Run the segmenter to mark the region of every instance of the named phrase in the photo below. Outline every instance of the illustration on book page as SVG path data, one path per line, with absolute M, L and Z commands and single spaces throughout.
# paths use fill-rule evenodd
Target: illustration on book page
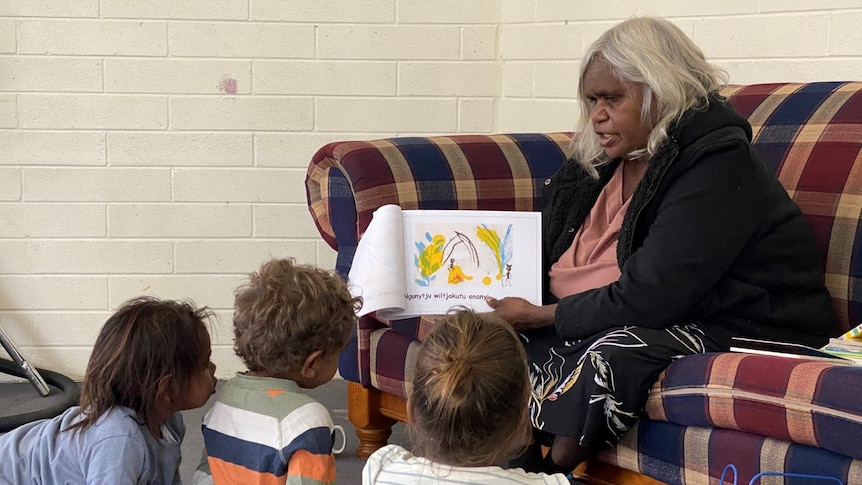
M 511 286 L 517 271 L 512 265 L 514 252 L 513 224 L 448 224 L 418 223 L 415 227 L 415 252 L 413 260 L 414 278 L 416 284 L 423 287 L 449 287 L 453 286 L 488 287 L 493 285 L 504 286 Z M 530 268 L 531 274 L 536 268 Z

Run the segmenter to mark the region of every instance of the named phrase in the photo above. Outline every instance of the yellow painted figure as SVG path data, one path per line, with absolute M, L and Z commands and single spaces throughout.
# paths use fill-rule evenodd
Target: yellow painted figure
M 452 285 L 460 283 L 464 281 L 468 281 L 473 279 L 473 277 L 464 273 L 460 266 L 455 264 L 455 259 L 450 260 L 449 270 L 448 283 Z

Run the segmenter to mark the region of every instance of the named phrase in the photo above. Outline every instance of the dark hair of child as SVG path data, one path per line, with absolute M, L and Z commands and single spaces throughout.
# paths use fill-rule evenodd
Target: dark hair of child
M 342 351 L 356 319 L 355 311 L 361 306 L 361 299 L 352 297 L 345 284 L 336 274 L 313 266 L 296 264 L 293 258 L 272 259 L 263 264 L 258 272 L 250 273 L 249 282 L 235 292 L 234 331 L 234 348 L 237 355 L 243 360 L 249 371 L 266 373 L 270 375 L 286 375 L 301 368 L 310 354 L 319 350 L 326 356 Z
M 509 324 L 491 314 L 460 310 L 443 317 L 423 342 L 418 354 L 410 401 L 411 405 L 413 453 L 437 463 L 463 467 L 497 465 L 519 453 L 532 440 L 528 417 L 528 404 L 530 389 L 526 355 L 518 337 Z
M 198 309 L 191 303 L 140 297 L 126 302 L 105 322 L 97 338 L 87 366 L 80 397 L 80 406 L 86 413 L 85 417 L 66 430 L 83 431 L 94 424 L 101 415 L 118 405 L 132 409 L 148 424 L 155 411 L 159 382 L 167 376 L 170 380 L 170 387 L 178 392 L 188 384 L 194 374 L 209 365 L 209 346 L 210 336 L 205 321 L 212 313 L 205 307 Z

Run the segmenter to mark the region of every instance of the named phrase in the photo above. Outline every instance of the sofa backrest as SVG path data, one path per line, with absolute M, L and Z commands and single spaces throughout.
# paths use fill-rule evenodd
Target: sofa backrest
M 850 325 L 862 324 L 862 227 L 859 220 L 862 203 L 862 82 L 819 82 L 810 83 L 768 84 L 728 87 L 723 92 L 735 107 L 752 125 L 755 147 L 801 209 L 813 231 L 824 258 L 827 287 L 832 298 L 838 325 L 836 333 L 846 331 Z
M 312 158 L 306 180 L 309 209 L 323 239 L 338 252 L 337 271 L 345 276 L 349 270 L 357 242 L 369 223 L 374 210 L 385 204 L 397 204 L 406 209 L 539 210 L 542 183 L 562 165 L 572 133 L 468 135 L 393 138 L 380 140 L 333 142 L 321 148 Z M 726 87 L 723 93 L 753 127 L 755 147 L 803 211 L 825 256 L 826 284 L 832 297 L 838 323 L 837 334 L 862 321 L 862 154 L 862 83 L 824 83 L 768 84 Z

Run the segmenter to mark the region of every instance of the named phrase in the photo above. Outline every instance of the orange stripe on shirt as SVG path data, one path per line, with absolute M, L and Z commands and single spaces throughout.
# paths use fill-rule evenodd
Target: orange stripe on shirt
M 279 395 L 286 393 L 286 390 L 282 389 L 268 389 L 266 392 L 270 398 L 274 398 Z
M 270 473 L 262 473 L 231 463 L 209 456 L 208 460 L 213 481 L 217 485 L 239 484 L 266 485 L 284 485 L 286 480 L 286 476 L 276 476 Z
M 327 483 L 331 483 L 335 480 L 336 474 L 335 460 L 333 454 L 313 454 L 306 450 L 298 450 L 292 456 L 288 464 L 287 476 L 299 476 Z

